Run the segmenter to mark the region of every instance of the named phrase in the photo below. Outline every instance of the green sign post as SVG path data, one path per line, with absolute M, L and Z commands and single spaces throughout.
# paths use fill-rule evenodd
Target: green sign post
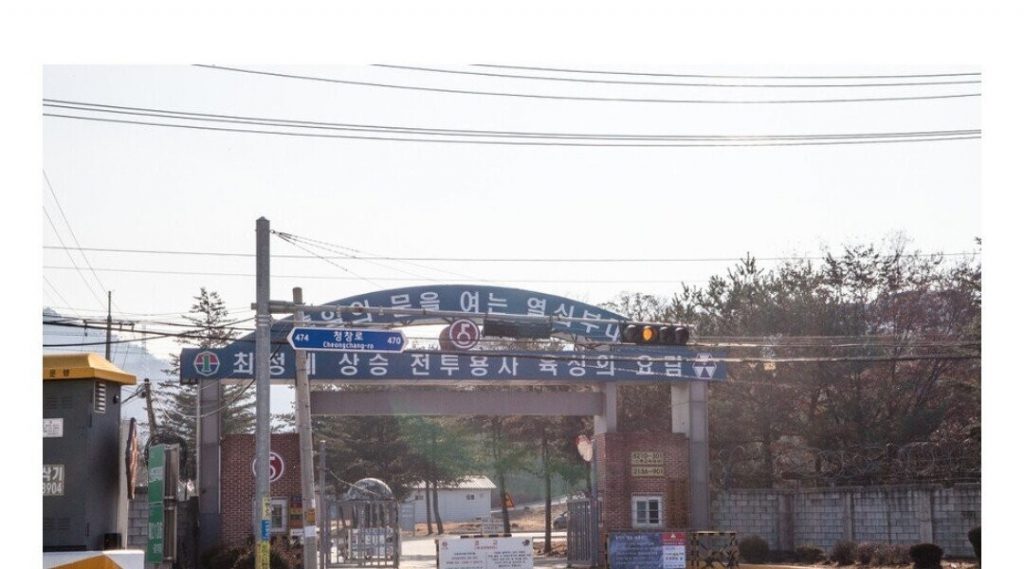
M 148 537 L 146 553 L 146 563 L 161 564 L 164 560 L 164 506 L 165 484 L 165 445 L 156 445 L 150 448 L 149 455 L 148 473 L 149 479 L 148 492 L 149 512 Z

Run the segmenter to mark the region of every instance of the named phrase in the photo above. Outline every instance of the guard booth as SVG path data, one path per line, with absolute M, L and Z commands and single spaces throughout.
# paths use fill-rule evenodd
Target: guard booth
M 379 479 L 367 478 L 358 481 L 351 486 L 341 500 L 328 504 L 326 526 L 328 530 L 328 546 L 327 567 L 398 567 L 401 550 L 401 535 L 399 523 L 399 505 L 388 485 Z
M 136 377 L 121 370 L 95 353 L 43 355 L 43 558 L 59 558 L 68 562 L 123 548 L 127 519 L 126 463 L 121 434 L 121 386 L 136 384 Z M 82 557 L 69 552 L 93 552 Z M 134 552 L 141 562 L 142 551 Z

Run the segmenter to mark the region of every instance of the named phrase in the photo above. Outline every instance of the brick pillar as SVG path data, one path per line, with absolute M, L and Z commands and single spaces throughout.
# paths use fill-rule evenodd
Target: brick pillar
M 608 433 L 595 434 L 595 455 L 598 461 L 598 494 L 601 500 L 601 515 L 600 530 L 602 553 L 606 537 L 609 531 L 633 529 L 632 508 L 632 497 L 639 495 L 662 496 L 664 529 L 687 530 L 690 512 L 689 463 L 689 439 L 684 435 L 676 433 Z M 634 475 L 632 456 L 634 452 L 653 453 L 662 457 L 662 475 Z

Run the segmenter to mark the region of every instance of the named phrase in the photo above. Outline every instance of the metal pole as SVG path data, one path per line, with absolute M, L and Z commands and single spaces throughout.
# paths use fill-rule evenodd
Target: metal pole
M 270 387 L 270 336 L 271 318 L 269 310 L 270 284 L 269 280 L 270 264 L 269 238 L 270 232 L 270 221 L 262 217 L 256 221 L 256 339 L 254 367 L 256 384 L 255 466 L 256 476 L 255 509 L 258 515 L 254 516 L 253 534 L 255 538 L 255 569 L 269 569 L 269 533 L 270 415 L 269 405 Z
M 591 567 L 597 567 L 601 565 L 600 560 L 599 504 L 598 497 L 598 470 L 597 466 L 598 456 L 596 445 L 596 436 L 592 442 L 592 455 L 590 463 L 591 488 L 590 505 L 590 520 L 588 520 L 590 525 L 591 547 Z
M 108 312 L 107 317 L 105 357 L 109 362 L 111 358 L 111 343 L 112 325 L 111 302 L 111 291 L 108 291 Z
M 310 387 L 308 378 L 305 350 L 296 349 L 295 354 L 296 376 L 295 380 L 296 420 L 300 441 L 301 486 L 303 505 L 303 567 L 315 568 L 317 559 L 316 544 L 316 508 L 314 492 L 313 448 L 310 403 Z M 293 301 L 298 305 L 302 305 L 302 289 L 296 286 L 293 290 Z M 294 314 L 294 325 L 300 325 L 304 319 L 304 312 L 298 308 Z
M 319 495 L 320 501 L 318 510 L 320 530 L 320 545 L 321 569 L 326 569 L 328 554 L 330 546 L 330 538 L 328 524 L 326 497 L 326 440 L 321 440 L 319 444 L 319 449 L 320 453 L 319 460 L 320 469 L 319 476 Z

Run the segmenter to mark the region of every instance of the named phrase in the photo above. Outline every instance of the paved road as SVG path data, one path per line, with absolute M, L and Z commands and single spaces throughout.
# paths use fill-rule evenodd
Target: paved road
M 400 561 L 400 569 L 434 569 L 436 565 L 435 536 L 418 536 L 416 537 L 403 537 L 402 544 L 402 557 Z M 554 569 L 566 568 L 566 558 L 555 558 L 535 557 L 534 566 Z M 519 536 L 543 539 L 544 532 L 514 532 L 513 536 Z M 553 540 L 565 539 L 565 531 L 552 533 Z

